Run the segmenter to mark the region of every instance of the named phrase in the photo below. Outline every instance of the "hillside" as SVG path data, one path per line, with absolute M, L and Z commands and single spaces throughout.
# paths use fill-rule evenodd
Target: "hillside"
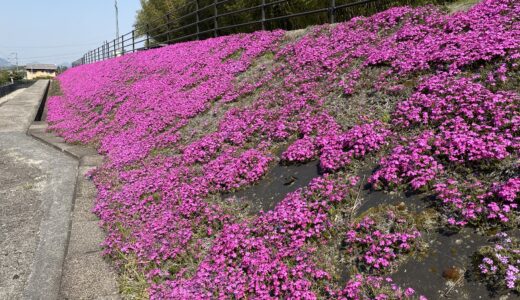
M 11 66 L 11 64 L 9 63 L 10 62 L 0 57 L 0 68 L 3 68 Z
M 370 17 L 359 17 L 341 24 L 319 26 L 296 32 L 260 32 L 182 43 L 70 69 L 58 77 L 63 95 L 48 99 L 48 119 L 52 130 L 70 142 L 94 144 L 105 157 L 104 165 L 91 173 L 98 190 L 95 211 L 107 233 L 104 250 L 121 272 L 121 290 L 127 298 L 177 299 L 258 298 L 414 299 L 422 295 L 435 299 L 446 293 L 460 300 L 520 293 L 518 229 L 520 184 L 518 158 L 520 147 L 520 2 L 512 0 L 485 0 L 466 11 L 451 13 L 440 7 L 397 7 Z

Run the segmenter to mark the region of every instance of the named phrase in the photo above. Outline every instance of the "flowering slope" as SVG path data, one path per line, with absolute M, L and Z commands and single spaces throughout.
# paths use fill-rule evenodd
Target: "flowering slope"
M 508 226 L 518 218 L 518 166 L 520 106 L 519 92 L 506 84 L 519 74 L 520 42 L 520 2 L 512 0 L 486 0 L 466 12 L 447 14 L 437 6 L 394 8 L 371 17 L 362 17 L 334 26 L 318 26 L 295 38 L 278 31 L 264 32 L 183 43 L 70 69 L 59 77 L 64 96 L 49 99 L 48 119 L 52 129 L 70 142 L 92 143 L 107 157 L 104 164 L 93 173 L 98 192 L 95 210 L 107 232 L 105 250 L 123 270 L 129 261 L 136 263 L 138 272 L 146 274 L 149 296 L 154 299 L 255 298 L 291 298 L 314 299 L 319 297 L 397 299 L 413 297 L 413 289 L 400 289 L 389 280 L 362 270 L 374 268 L 394 268 L 409 241 L 420 236 L 415 230 L 371 235 L 370 218 L 353 224 L 343 212 L 355 206 L 356 167 L 371 158 L 381 158 L 369 181 L 378 188 L 406 188 L 437 193 L 440 209 L 449 225 Z M 243 216 L 238 208 L 219 196 L 231 192 L 259 181 L 276 162 L 302 163 L 319 158 L 324 176 L 315 179 L 306 187 L 287 195 L 274 210 L 255 216 Z M 348 253 L 372 267 L 362 268 L 343 286 L 328 267 L 320 263 L 319 247 L 346 239 L 355 246 Z M 389 244 L 390 253 L 376 266 L 370 258 L 384 250 L 369 247 L 375 239 Z M 367 102 L 355 107 L 363 93 L 369 93 Z M 274 153 L 285 144 L 286 148 L 279 159 Z M 469 180 L 480 189 L 467 189 Z M 504 170 L 497 176 L 495 170 Z

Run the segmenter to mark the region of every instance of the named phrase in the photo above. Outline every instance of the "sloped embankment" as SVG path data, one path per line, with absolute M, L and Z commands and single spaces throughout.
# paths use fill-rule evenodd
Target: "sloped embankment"
M 54 130 L 70 142 L 93 143 L 107 157 L 105 162 L 93 175 L 99 192 L 95 210 L 108 234 L 105 242 L 106 252 L 122 270 L 123 292 L 156 298 L 301 298 L 334 297 L 351 299 L 383 297 L 404 298 L 413 297 L 414 289 L 394 286 L 389 279 L 402 262 L 428 252 L 426 234 L 434 229 L 475 228 L 486 238 L 498 231 L 503 244 L 500 259 L 490 256 L 488 247 L 481 250 L 475 266 L 478 279 L 503 292 L 518 290 L 518 243 L 502 236 L 518 223 L 518 179 L 519 117 L 520 2 L 511 0 L 487 0 L 462 13 L 448 14 L 437 6 L 394 8 L 367 18 L 358 18 L 333 26 L 319 26 L 300 33 L 262 32 L 178 44 L 71 69 L 59 77 L 64 96 L 49 99 L 48 119 Z M 232 194 L 262 180 L 278 164 L 303 164 L 319 159 L 319 175 L 306 186 L 287 194 L 270 212 L 251 214 L 243 203 L 262 201 L 261 195 L 253 199 L 238 199 Z M 425 196 L 429 209 L 414 209 L 405 203 L 375 207 L 357 217 L 356 208 L 363 203 L 362 187 L 373 189 L 413 193 Z M 421 286 L 411 286 L 420 293 Z

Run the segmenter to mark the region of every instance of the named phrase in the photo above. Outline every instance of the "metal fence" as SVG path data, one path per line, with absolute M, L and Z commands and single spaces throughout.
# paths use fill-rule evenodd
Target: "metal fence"
M 11 83 L 3 85 L 0 86 L 0 97 L 6 96 L 12 92 L 21 88 L 25 88 L 28 87 L 34 83 L 34 81 L 16 81 L 13 83 Z
M 250 1 L 251 6 L 237 8 L 232 10 L 224 9 L 224 5 L 236 0 L 191 0 L 184 5 L 158 19 L 151 20 L 148 25 L 134 28 L 131 32 L 122 35 L 118 38 L 106 43 L 101 46 L 88 52 L 84 56 L 72 63 L 73 66 L 91 63 L 139 51 L 162 46 L 182 41 L 197 40 L 240 32 L 250 32 L 258 30 L 266 30 L 281 29 L 292 30 L 311 25 L 315 25 L 345 21 L 355 16 L 371 12 L 381 11 L 397 4 L 414 4 L 415 0 L 365 0 L 354 2 L 350 0 L 323 0 L 321 7 L 314 9 L 301 8 L 298 12 L 284 15 L 276 15 L 277 7 L 290 4 L 292 0 L 262 0 Z M 305 17 L 312 15 L 316 16 L 312 24 L 294 25 L 289 26 L 288 20 Z M 189 12 L 177 18 L 171 17 L 178 14 L 179 10 L 187 8 Z M 249 14 L 248 20 L 244 22 L 235 16 Z M 158 21 L 161 23 L 156 26 L 150 26 Z M 224 25 L 221 21 L 224 17 L 226 21 Z M 212 3 L 203 5 L 207 1 Z

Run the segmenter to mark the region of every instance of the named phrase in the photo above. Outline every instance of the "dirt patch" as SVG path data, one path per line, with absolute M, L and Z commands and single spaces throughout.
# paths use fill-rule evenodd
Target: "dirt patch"
M 278 203 L 284 199 L 287 194 L 295 191 L 308 185 L 313 178 L 320 176 L 318 167 L 319 163 L 318 160 L 304 164 L 296 165 L 284 165 L 278 164 L 258 183 L 247 188 L 233 193 L 223 195 L 223 197 L 230 198 L 235 198 L 248 204 L 251 213 L 257 213 L 260 211 L 265 211 L 272 210 Z

